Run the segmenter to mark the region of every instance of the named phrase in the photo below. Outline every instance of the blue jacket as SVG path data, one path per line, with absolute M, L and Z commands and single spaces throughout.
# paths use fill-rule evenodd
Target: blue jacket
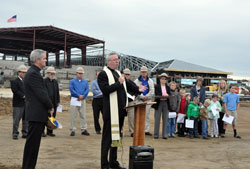
M 92 81 L 91 86 L 91 88 L 93 95 L 94 98 L 98 98 L 102 97 L 101 94 L 102 96 L 102 91 L 101 91 L 97 82 L 97 78 L 96 80 Z
M 77 98 L 81 95 L 83 95 L 85 100 L 85 98 L 86 98 L 89 92 L 89 89 L 88 82 L 82 78 L 83 79 L 79 81 L 77 78 L 75 78 L 71 80 L 69 86 L 70 91 L 71 93 L 71 97 L 75 97 Z

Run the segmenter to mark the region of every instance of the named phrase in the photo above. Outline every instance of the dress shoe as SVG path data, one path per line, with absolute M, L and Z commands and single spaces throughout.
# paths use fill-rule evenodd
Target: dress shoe
M 134 135 L 132 132 L 130 136 L 133 137 Z
M 18 135 L 13 135 L 13 140 L 18 140 Z
M 167 137 L 163 137 L 163 139 L 167 139 Z
M 109 167 L 112 169 L 125 169 L 127 168 L 120 166 L 122 165 L 119 165 L 115 167 Z
M 149 132 L 145 132 L 145 135 L 151 136 L 153 135 Z
M 203 139 L 210 139 L 207 137 L 203 137 Z
M 22 135 L 22 138 L 27 138 L 27 135 Z
M 96 131 L 96 134 L 101 134 L 101 131 Z
M 47 133 L 48 136 L 55 137 L 56 135 L 52 133 Z
M 75 131 L 72 131 L 70 134 L 70 136 L 75 136 Z
M 87 130 L 85 130 L 80 133 L 83 135 L 89 136 L 90 135 Z

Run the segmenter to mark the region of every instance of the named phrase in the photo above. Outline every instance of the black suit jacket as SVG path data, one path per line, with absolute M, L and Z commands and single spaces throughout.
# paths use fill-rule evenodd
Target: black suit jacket
M 45 85 L 50 99 L 54 107 L 57 107 L 57 105 L 60 101 L 59 90 L 58 83 L 56 79 L 52 79 L 52 80 L 47 77 L 44 81 L 45 81 Z
M 109 70 L 111 70 L 115 80 L 115 83 L 109 86 L 108 77 L 105 71 L 100 72 L 100 73 L 98 76 L 98 84 L 103 94 L 103 119 L 106 121 L 110 120 L 110 105 L 109 94 L 115 91 L 117 91 L 118 106 L 119 112 L 119 117 L 123 117 L 126 116 L 126 111 L 124 108 L 126 105 L 126 94 L 125 90 L 123 86 L 118 80 L 119 76 L 118 73 L 111 69 Z
M 37 66 L 33 65 L 29 68 L 29 69 L 25 76 L 24 80 L 24 84 L 26 97 L 26 120 L 29 121 L 45 122 L 45 124 L 48 120 L 48 112 L 53 106 L 48 95 L 44 82 L 44 80 L 40 74 L 40 70 Z
M 155 96 L 162 96 L 162 91 L 160 83 L 159 85 L 158 83 L 155 87 Z M 155 102 L 158 102 L 152 106 L 153 108 L 158 109 L 159 103 L 160 103 L 160 99 L 155 99 Z M 166 86 L 166 90 L 169 96 L 171 95 L 170 90 L 170 88 L 166 83 L 165 88 Z M 168 104 L 169 106 L 169 99 L 167 99 Z
M 13 97 L 12 104 L 13 102 L 13 107 L 23 107 L 25 106 L 25 102 L 24 95 L 25 97 L 24 86 L 23 82 L 18 76 L 16 79 L 11 81 L 11 89 L 13 93 Z
M 110 105 L 109 94 L 115 91 L 117 91 L 118 106 L 119 112 L 119 117 L 123 117 L 122 118 L 127 115 L 127 113 L 126 109 L 124 109 L 126 105 L 126 99 L 127 95 L 125 90 L 123 86 L 118 80 L 119 76 L 117 72 L 113 70 L 108 67 L 111 70 L 115 80 L 115 83 L 109 86 L 108 77 L 105 71 L 100 72 L 100 73 L 97 80 L 99 86 L 103 94 L 103 119 L 106 120 L 110 120 Z M 128 93 L 132 93 L 136 95 L 140 94 L 139 87 L 126 80 L 127 91 Z

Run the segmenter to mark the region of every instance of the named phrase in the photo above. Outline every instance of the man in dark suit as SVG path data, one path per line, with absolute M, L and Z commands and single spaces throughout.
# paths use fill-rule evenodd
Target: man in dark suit
M 26 120 L 29 122 L 28 133 L 24 149 L 23 162 L 22 169 L 35 169 L 36 164 L 39 150 L 40 146 L 41 136 L 45 126 L 48 120 L 48 112 L 53 113 L 53 106 L 50 100 L 45 86 L 44 81 L 40 73 L 41 69 L 46 66 L 46 51 L 40 50 L 41 49 L 36 49 L 31 52 L 30 56 L 30 60 L 32 65 L 26 74 L 24 79 L 24 83 L 26 98 Z
M 56 113 L 57 107 L 58 106 L 60 102 L 59 89 L 57 80 L 55 78 L 55 74 L 56 72 L 54 67 L 51 66 L 47 68 L 46 72 L 48 77 L 46 78 L 45 79 L 45 85 L 50 99 L 53 105 L 54 110 L 53 115 L 54 119 L 56 117 Z M 52 137 L 57 136 L 52 132 L 54 131 L 47 128 L 47 135 Z M 48 114 L 50 118 L 50 113 L 48 113 Z M 45 133 L 44 135 L 46 136 Z
M 104 169 L 125 169 L 125 168 L 121 166 L 117 160 L 117 147 L 111 147 L 112 138 L 111 137 L 111 116 L 112 112 L 110 110 L 110 103 L 112 100 L 110 101 L 110 94 L 114 92 L 117 92 L 117 98 L 118 108 L 118 112 L 114 112 L 119 114 L 119 130 L 121 133 L 123 127 L 124 119 L 127 113 L 125 109 L 124 109 L 127 103 L 127 95 L 126 91 L 124 87 L 124 83 L 125 79 L 123 75 L 120 76 L 117 70 L 119 64 L 119 60 L 117 54 L 113 53 L 112 53 L 107 56 L 107 67 L 108 71 L 111 71 L 113 77 L 115 82 L 114 83 L 110 85 L 109 82 L 109 78 L 105 70 L 100 73 L 98 77 L 98 84 L 103 94 L 103 121 L 104 121 L 102 138 L 101 149 L 101 168 Z M 144 91 L 145 87 L 140 86 L 140 90 L 137 86 L 134 87 L 129 84 L 131 83 L 126 83 L 127 88 L 128 92 L 129 90 L 133 90 L 135 92 L 140 94 L 140 91 Z M 110 152 L 110 156 L 109 161 L 107 160 L 109 150 Z
M 25 96 L 23 80 L 25 75 L 27 71 L 27 67 L 24 65 L 20 65 L 17 69 L 18 73 L 18 77 L 15 80 L 11 81 L 11 89 L 13 93 L 13 102 L 12 100 L 13 106 L 13 129 L 12 136 L 14 140 L 18 139 L 19 132 L 18 130 L 20 121 L 22 118 L 22 138 L 26 138 L 27 137 L 28 129 L 28 123 L 25 119 Z

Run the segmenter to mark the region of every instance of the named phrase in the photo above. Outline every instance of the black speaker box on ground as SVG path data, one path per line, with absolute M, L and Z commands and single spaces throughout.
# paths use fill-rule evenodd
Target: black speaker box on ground
M 154 152 L 154 148 L 150 146 L 146 146 L 145 145 L 141 146 L 130 146 L 130 152 L 129 165 L 129 169 L 153 169 Z

